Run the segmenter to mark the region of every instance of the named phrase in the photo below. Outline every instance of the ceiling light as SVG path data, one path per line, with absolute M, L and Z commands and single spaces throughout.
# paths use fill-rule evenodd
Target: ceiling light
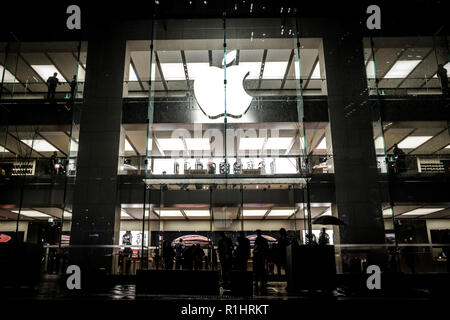
M 129 143 L 128 139 L 125 139 L 125 144 L 124 151 L 130 151 L 134 152 L 134 150 L 130 143 Z
M 266 62 L 264 68 L 263 75 L 263 79 L 283 79 L 284 77 L 285 71 L 286 73 L 287 62 Z
M 284 209 L 275 209 L 270 211 L 268 216 L 290 216 L 294 214 L 294 210 Z
M 366 68 L 366 77 L 369 79 L 374 79 L 375 77 L 375 64 L 373 60 L 372 60 L 368 62 Z
M 181 212 L 178 210 L 155 210 L 156 213 L 162 217 L 181 217 L 183 216 Z
M 317 62 L 311 75 L 310 79 L 313 80 L 321 79 L 320 70 L 320 62 Z M 295 71 L 295 75 L 296 79 L 299 79 L 300 77 L 299 65 L 298 62 L 294 62 Z
M 185 140 L 187 147 L 188 150 L 210 150 L 210 146 L 209 139 L 205 138 L 196 138 L 194 139 L 190 138 L 185 139 Z
M 239 149 L 242 150 L 258 150 L 262 149 L 264 142 L 265 139 L 263 138 L 240 138 L 239 143 Z
M 243 216 L 246 217 L 253 217 L 257 216 L 260 217 L 265 216 L 265 215 L 267 211 L 266 209 L 264 210 L 250 210 L 244 209 L 243 212 Z
M 326 142 L 326 138 L 324 136 L 316 148 L 316 150 L 327 150 Z
M 183 141 L 179 138 L 173 138 L 175 139 L 169 138 L 158 138 L 157 140 L 160 146 L 163 150 L 184 150 L 184 146 Z
M 277 138 L 268 138 L 268 139 L 264 147 L 266 149 L 276 150 L 277 149 L 287 149 L 290 145 L 293 139 L 292 137 L 279 137 Z
M 4 71 L 3 83 L 18 83 L 19 81 L 6 69 L 1 65 L 0 66 L 0 82 L 2 81 L 1 77 L 2 77 Z
M 406 138 L 399 143 L 398 142 L 398 146 L 399 148 L 410 149 L 414 149 L 421 145 L 433 137 L 431 136 L 410 136 Z
M 161 65 L 161 69 L 165 80 L 184 80 L 186 79 L 185 75 L 185 71 L 182 63 L 162 63 Z
M 190 80 L 194 80 L 203 76 L 206 74 L 207 70 L 210 66 L 209 67 L 209 63 L 188 63 L 187 66 L 189 78 Z
M 133 64 L 130 64 L 129 69 L 129 79 L 127 80 L 132 81 L 139 81 L 138 77 L 135 70 L 132 65 Z
M 378 136 L 375 140 L 374 143 L 375 145 L 375 149 L 380 150 L 384 150 L 384 142 L 382 136 Z
M 58 151 L 58 150 L 45 140 L 41 140 L 37 139 L 38 140 L 21 140 L 24 144 L 28 145 L 28 146 L 36 151 L 41 152 L 49 152 Z
M 318 80 L 316 79 L 321 79 L 320 72 L 320 64 L 321 63 L 317 62 L 312 74 L 311 75 L 310 79 L 314 80 L 314 79 Z
M 31 210 L 21 210 L 20 215 L 35 218 L 46 218 L 51 216 L 39 211 Z M 13 210 L 11 211 L 17 214 L 20 212 L 17 210 Z
M 392 67 L 384 77 L 384 78 L 389 79 L 397 79 L 406 78 L 412 71 L 422 60 L 398 60 Z
M 210 214 L 209 210 L 184 210 L 184 214 L 185 213 L 187 217 L 209 217 L 210 215 Z
M 56 68 L 54 65 L 31 65 L 31 66 L 41 78 L 46 82 L 48 78 L 53 76 L 55 72 L 56 74 L 57 72 L 57 77 L 60 83 L 61 82 L 66 82 L 64 78 Z
M 417 208 L 419 209 L 414 209 L 414 210 L 403 213 L 402 215 L 425 215 L 440 211 L 446 209 L 444 208 Z

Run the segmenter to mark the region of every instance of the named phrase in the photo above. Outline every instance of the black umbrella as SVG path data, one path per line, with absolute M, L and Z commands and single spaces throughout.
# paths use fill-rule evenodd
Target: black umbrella
M 313 224 L 330 225 L 345 225 L 345 223 L 343 221 L 336 217 L 332 216 L 322 216 L 315 219 L 314 218 Z

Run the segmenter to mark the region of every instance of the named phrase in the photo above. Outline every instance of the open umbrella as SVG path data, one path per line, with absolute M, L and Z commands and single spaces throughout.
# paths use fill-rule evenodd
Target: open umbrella
M 345 223 L 343 221 L 336 217 L 332 216 L 322 216 L 315 219 L 314 218 L 313 224 L 330 225 L 345 225 Z

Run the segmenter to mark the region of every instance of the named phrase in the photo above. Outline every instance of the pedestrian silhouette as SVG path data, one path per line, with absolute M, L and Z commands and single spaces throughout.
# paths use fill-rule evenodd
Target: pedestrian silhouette
M 57 85 L 60 84 L 58 79 L 57 77 L 57 73 L 55 72 L 52 76 L 47 79 L 47 83 L 46 81 L 48 87 L 47 100 L 54 100 L 55 98 L 55 93 Z
M 203 269 L 203 261 L 205 254 L 203 250 L 200 246 L 200 244 L 196 244 L 194 248 L 193 249 L 194 270 L 199 270 Z
M 175 254 L 173 247 L 172 247 L 170 242 L 166 240 L 164 240 L 163 243 L 163 247 L 162 251 L 163 257 L 164 267 L 166 270 L 170 270 L 173 269 L 173 261 Z
M 238 245 L 236 251 L 236 269 L 245 271 L 247 268 L 248 259 L 250 258 L 250 240 L 246 237 L 244 232 L 241 231 L 239 236 L 238 239 Z
M 221 238 L 218 242 L 218 250 L 221 267 L 222 277 L 222 283 L 224 288 L 228 288 L 230 284 L 230 274 L 232 267 L 232 261 L 233 245 L 231 239 L 227 237 L 223 230 L 220 234 Z
M 441 83 L 442 93 L 443 95 L 447 96 L 449 92 L 448 85 L 448 80 L 447 69 L 444 68 L 443 64 L 439 64 L 438 67 L 437 75 L 439 78 Z
M 330 242 L 330 240 L 329 236 L 326 231 L 326 230 L 325 226 L 320 233 L 318 243 L 320 245 L 328 245 Z
M 278 275 L 281 275 L 281 270 L 283 267 L 286 271 L 286 248 L 290 243 L 289 239 L 288 239 L 286 230 L 282 227 L 279 232 L 280 234 L 278 241 L 277 240 L 275 263 L 276 261 Z
M 176 270 L 180 270 L 182 268 L 183 256 L 183 239 L 179 239 L 179 243 L 178 241 L 175 245 L 175 268 Z
M 264 294 L 266 291 L 267 278 L 266 271 L 266 263 L 268 252 L 268 241 L 262 236 L 262 232 L 258 229 L 256 232 L 257 236 L 254 243 L 253 258 L 253 268 L 255 279 L 255 288 L 257 292 L 259 287 L 261 293 Z

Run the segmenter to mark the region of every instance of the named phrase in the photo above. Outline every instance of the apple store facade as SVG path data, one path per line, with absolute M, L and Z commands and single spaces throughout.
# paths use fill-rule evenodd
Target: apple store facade
M 100 270 L 108 274 L 135 274 L 138 270 L 165 269 L 164 244 L 174 246 L 182 238 L 185 247 L 199 244 L 204 253 L 201 269 L 219 268 L 215 254 L 222 231 L 236 243 L 242 231 L 252 244 L 258 228 L 271 246 L 275 249 L 283 227 L 290 242 L 305 245 L 317 242 L 325 226 L 329 245 L 333 245 L 337 273 L 359 272 L 368 264 L 378 264 L 384 272 L 398 268 L 411 273 L 408 262 L 402 254 L 403 247 L 413 248 L 416 272 L 436 272 L 446 269 L 441 245 L 445 230 L 450 228 L 450 208 L 445 177 L 450 169 L 450 141 L 448 124 L 440 111 L 448 101 L 436 73 L 440 64 L 448 68 L 448 35 L 374 37 L 353 30 L 358 22 L 330 20 L 322 24 L 286 13 L 274 18 L 161 19 L 136 22 L 93 22 L 83 40 L 40 42 L 0 39 L 1 103 L 11 111 L 0 121 L 0 188 L 0 239 L 39 245 L 44 272 L 58 273 L 54 257 L 64 257 L 61 263 L 79 264 L 87 270 Z M 45 81 L 56 71 L 60 82 L 54 99 L 49 102 Z M 269 261 L 267 268 L 275 276 L 280 271 Z M 405 151 L 400 163 L 395 146 Z M 341 225 L 325 223 L 326 219 L 340 221 Z M 76 84 L 71 93 L 72 76 Z

